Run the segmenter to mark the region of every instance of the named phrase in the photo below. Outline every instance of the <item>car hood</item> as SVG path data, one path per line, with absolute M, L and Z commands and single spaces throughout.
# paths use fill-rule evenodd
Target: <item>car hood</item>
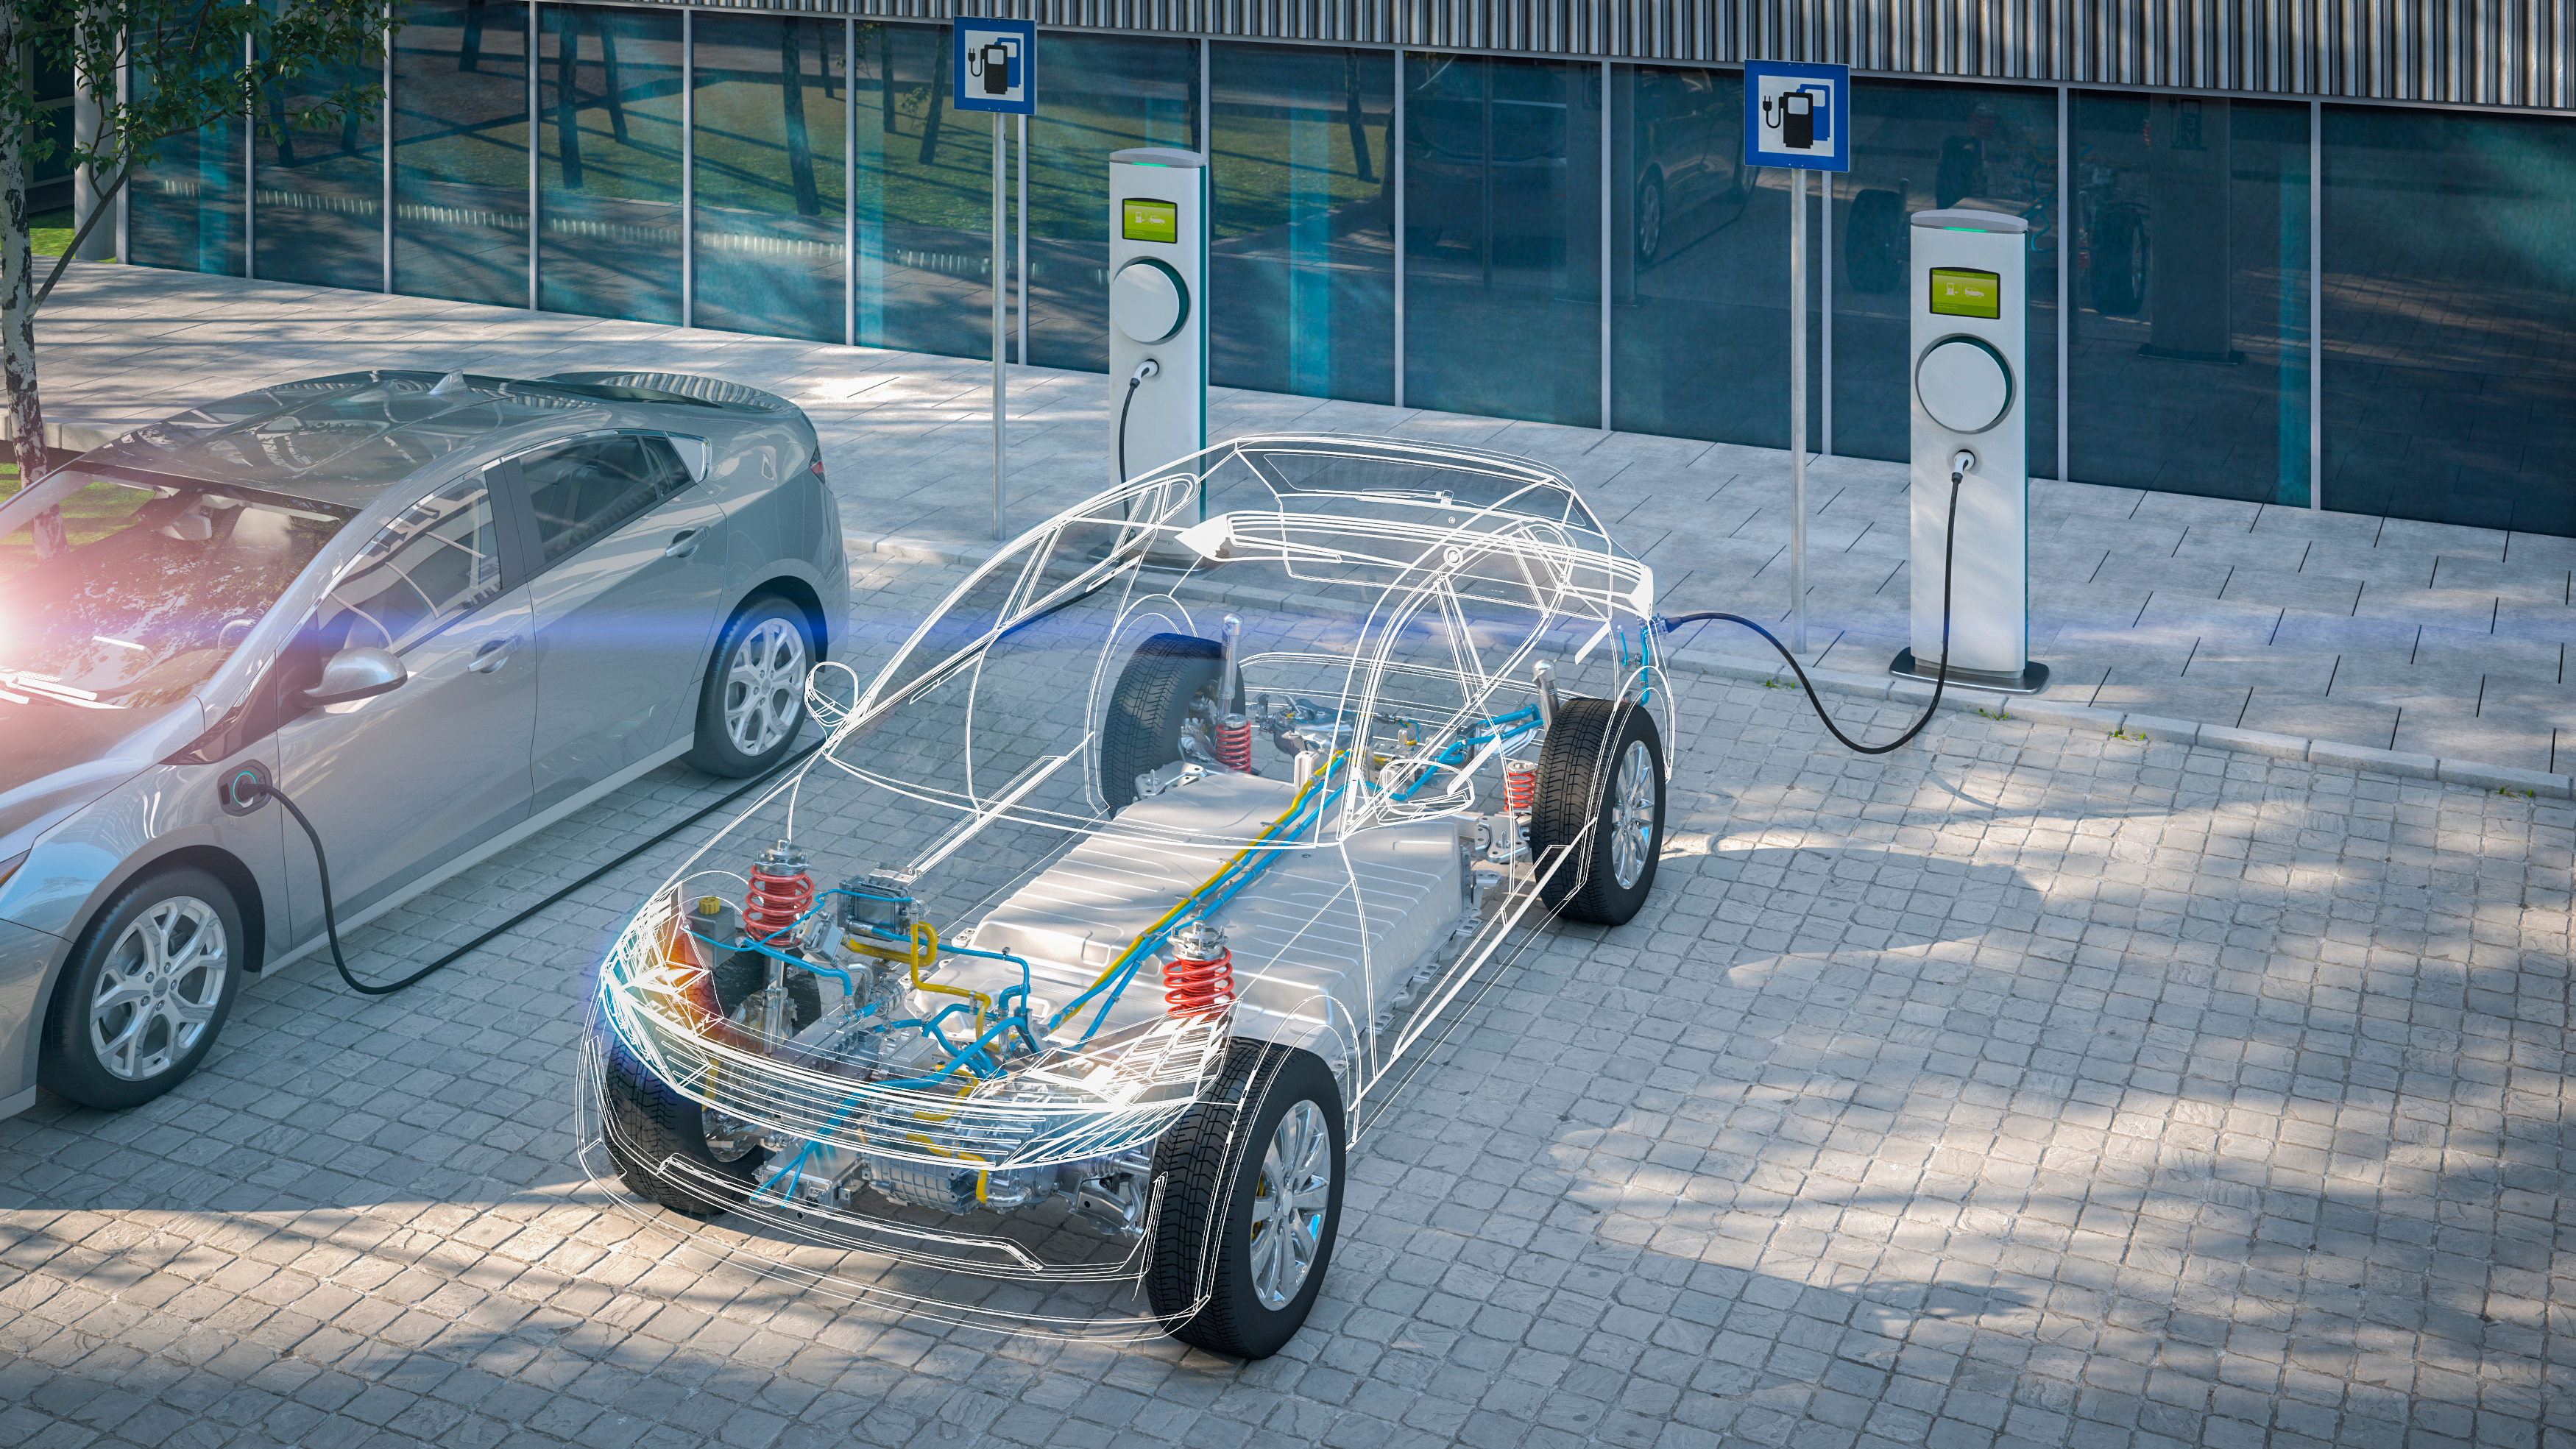
M 37 834 L 154 764 L 204 730 L 203 708 L 192 697 L 153 709 L 88 709 L 43 701 L 19 704 L 0 699 L 0 858 L 25 850 Z

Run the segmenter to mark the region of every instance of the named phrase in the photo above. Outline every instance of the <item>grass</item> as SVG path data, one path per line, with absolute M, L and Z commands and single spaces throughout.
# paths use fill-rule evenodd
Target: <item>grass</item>
M 33 252 L 39 256 L 58 257 L 71 243 L 75 228 L 74 213 L 68 207 L 30 218 L 30 233 Z M 15 475 L 13 469 L 9 475 L 13 492 Z
M 1999 721 L 2010 721 L 2013 717 L 2006 708 L 2000 707 L 1991 708 L 1980 706 L 1974 711 L 1979 715 L 1990 720 Z
M 75 545 L 89 543 L 126 525 L 136 507 L 149 495 L 146 491 L 111 483 L 93 483 L 61 504 L 68 541 Z M 15 575 L 36 563 L 31 529 L 22 528 L 0 540 L 0 577 Z M 14 465 L 0 465 L 0 502 L 15 494 L 20 487 L 18 472 Z
M 2148 742 L 2148 737 L 2142 733 L 2133 733 L 2126 731 L 2124 727 L 2115 727 L 2109 734 L 2109 738 L 2143 744 Z

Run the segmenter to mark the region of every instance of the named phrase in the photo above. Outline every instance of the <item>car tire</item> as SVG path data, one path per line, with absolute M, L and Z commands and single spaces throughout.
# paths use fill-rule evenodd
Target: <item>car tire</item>
M 725 626 L 704 677 L 692 748 L 685 759 L 696 770 L 723 777 L 744 778 L 763 773 L 786 758 L 806 720 L 805 677 L 816 661 L 810 622 L 799 607 L 773 595 L 760 595 L 747 602 Z
M 1213 700 L 1223 666 L 1223 647 L 1217 641 L 1174 633 L 1157 633 L 1140 642 L 1113 686 L 1102 732 L 1098 784 L 1108 810 L 1114 813 L 1137 799 L 1136 779 L 1181 759 L 1183 735 L 1194 702 Z M 1242 690 L 1238 680 L 1233 709 L 1242 710 Z
M 674 1211 L 696 1217 L 713 1216 L 739 1205 L 756 1189 L 767 1152 L 756 1146 L 729 1160 L 719 1156 L 708 1140 L 703 1107 L 659 1079 L 610 1032 L 603 1033 L 599 1082 L 603 1138 L 612 1162 L 631 1191 Z
M 1634 223 L 1636 262 L 1640 268 L 1651 267 L 1660 254 L 1666 225 L 1664 184 L 1659 176 L 1649 175 L 1639 185 L 1635 205 Z
M 227 885 L 205 870 L 184 868 L 155 872 L 120 892 L 83 935 L 58 978 L 40 1040 L 39 1081 L 45 1088 L 86 1107 L 118 1111 L 152 1100 L 173 1088 L 201 1063 L 220 1032 L 239 989 L 246 938 L 240 909 Z
M 1256 1360 L 1276 1354 L 1306 1321 L 1327 1271 L 1341 1219 L 1347 1138 L 1338 1084 L 1327 1065 L 1312 1053 L 1255 1041 L 1231 1043 L 1212 1093 L 1193 1106 L 1157 1145 L 1153 1169 L 1161 1191 L 1147 1280 L 1149 1304 L 1178 1341 L 1235 1359 Z
M 1570 920 L 1607 926 L 1624 925 L 1640 911 L 1651 891 L 1663 835 L 1665 783 L 1658 728 L 1649 710 L 1627 701 L 1569 697 L 1559 704 L 1541 747 L 1530 824 L 1531 849 L 1536 858 L 1559 844 L 1573 847 L 1576 854 L 1553 873 L 1542 888 L 1542 902 Z

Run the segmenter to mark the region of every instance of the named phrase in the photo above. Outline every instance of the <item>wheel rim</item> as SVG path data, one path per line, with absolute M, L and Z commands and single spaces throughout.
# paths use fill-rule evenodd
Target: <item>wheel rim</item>
M 733 747 L 746 756 L 759 756 L 775 748 L 789 736 L 800 715 L 806 666 L 803 634 L 784 618 L 764 620 L 737 644 L 726 666 L 724 704 L 725 727 Z
M 1640 196 L 1638 207 L 1638 224 L 1639 252 L 1642 259 L 1653 260 L 1659 249 L 1661 222 L 1662 192 L 1659 186 L 1648 185 Z
M 1632 740 L 1624 752 L 1614 779 L 1609 824 L 1611 835 L 1613 875 L 1621 890 L 1633 888 L 1642 876 L 1650 858 L 1655 824 L 1654 766 L 1651 754 L 1644 740 Z
M 1266 1310 L 1282 1310 L 1296 1297 L 1314 1269 L 1323 1242 L 1332 1177 L 1331 1142 L 1323 1110 L 1310 1100 L 1299 1100 L 1282 1119 L 1265 1150 L 1255 1189 L 1249 1243 L 1254 1293 Z
M 88 1035 L 95 1058 L 108 1073 L 124 1081 L 146 1081 L 164 1074 L 205 1040 L 228 979 L 228 942 L 221 917 L 210 903 L 194 897 L 174 897 L 154 904 L 124 929 L 108 952 L 88 1013 Z

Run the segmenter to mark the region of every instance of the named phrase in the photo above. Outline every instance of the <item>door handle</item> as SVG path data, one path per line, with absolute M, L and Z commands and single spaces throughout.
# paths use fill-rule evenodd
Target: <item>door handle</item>
M 490 674 L 504 666 L 520 641 L 520 637 L 514 635 L 485 641 L 477 649 L 473 659 L 466 667 L 471 672 Z
M 663 552 L 664 558 L 687 558 L 696 552 L 702 539 L 702 529 L 689 529 L 676 534 Z

